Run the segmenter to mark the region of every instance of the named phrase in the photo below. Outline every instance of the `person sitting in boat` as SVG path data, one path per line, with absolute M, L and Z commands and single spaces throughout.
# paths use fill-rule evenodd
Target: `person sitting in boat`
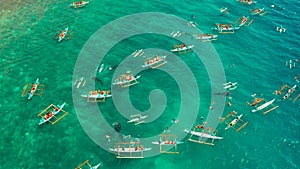
M 178 47 L 177 43 L 174 47 L 174 49 L 177 49 Z
M 274 92 L 274 95 L 278 95 L 281 94 L 281 91 L 277 90 Z

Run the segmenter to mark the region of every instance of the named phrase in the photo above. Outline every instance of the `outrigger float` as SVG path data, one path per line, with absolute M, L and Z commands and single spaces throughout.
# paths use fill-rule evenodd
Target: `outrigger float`
M 70 113 L 65 111 L 64 112 L 63 108 L 65 105 L 65 101 L 62 105 L 58 105 L 56 106 L 52 104 L 51 104 L 45 109 L 36 116 L 42 117 L 41 118 L 39 124 L 40 125 L 45 124 L 43 123 L 49 122 L 53 125 L 55 124 L 67 115 Z M 59 112 L 63 112 L 63 113 L 60 117 L 56 117 L 56 116 Z M 55 120 L 53 121 L 50 120 L 53 118 L 55 118 Z
M 218 31 L 220 34 L 227 34 L 232 33 L 230 34 L 236 33 L 234 32 L 240 28 L 239 26 L 236 26 L 232 24 L 216 24 L 216 26 L 211 29 Z
M 140 83 L 136 80 L 138 79 L 142 76 L 140 75 L 134 76 L 129 72 L 131 71 L 128 71 L 124 74 L 123 74 L 111 84 L 115 85 L 119 85 L 123 88 L 131 86 Z
M 207 33 L 199 35 L 195 34 L 194 36 L 195 38 L 200 40 L 204 42 L 215 40 L 217 40 L 218 35 L 211 34 Z
M 193 131 L 188 129 L 185 129 L 184 132 L 189 134 L 191 135 L 188 140 L 192 142 L 201 143 L 199 144 L 204 144 L 212 146 L 214 146 L 214 140 L 220 140 L 224 138 L 216 136 L 216 131 L 211 130 L 209 127 L 205 128 L 205 123 L 206 125 L 205 121 L 202 125 L 197 125 L 195 126 Z M 197 139 L 193 139 L 194 135 Z
M 116 143 L 115 148 L 109 148 L 109 150 L 117 154 L 116 158 L 144 158 L 144 153 L 145 151 L 149 151 L 153 148 L 144 148 L 144 146 L 142 146 L 140 142 L 122 142 L 120 143 Z
M 251 15 L 260 15 L 261 16 L 267 13 L 267 12 L 264 11 L 264 8 L 257 8 L 259 9 L 254 9 L 250 10 Z
M 83 169 L 81 168 L 87 165 L 89 168 L 90 169 L 96 169 L 100 167 L 101 165 L 101 163 L 97 164 L 96 166 L 92 166 L 89 162 L 89 160 L 86 160 L 86 161 L 77 166 L 75 169 Z
M 255 4 L 257 1 L 249 0 L 237 0 L 239 3 L 249 5 Z
M 179 52 L 188 51 L 192 51 L 190 49 L 194 47 L 194 45 L 188 46 L 186 44 L 182 44 L 180 45 L 175 45 L 173 49 L 170 51 L 175 52 Z
M 22 95 L 22 97 L 27 94 L 28 94 L 28 98 L 26 99 L 30 100 L 33 96 L 41 96 L 44 90 L 45 85 L 39 83 L 39 79 L 37 78 L 34 84 L 26 84 L 25 88 L 24 89 Z
M 88 95 L 80 95 L 88 100 L 86 101 L 88 102 L 105 102 L 105 99 L 108 97 L 112 97 L 111 93 L 110 95 L 110 90 L 99 90 L 95 91 L 90 91 Z
M 239 115 L 238 116 L 236 111 L 231 111 L 233 112 L 230 112 L 227 116 L 223 118 L 219 118 L 221 122 L 222 122 L 226 121 L 225 122 L 227 125 L 228 126 L 224 129 L 227 130 L 231 128 L 237 127 L 236 132 L 238 132 L 248 124 L 248 122 L 246 122 L 241 119 L 243 115 L 244 114 Z
M 88 5 L 89 1 L 77 1 L 79 2 L 74 2 L 69 5 L 71 7 L 75 8 L 79 8 L 84 7 L 87 3 Z
M 131 120 L 127 121 L 127 123 L 135 123 L 135 125 L 137 125 L 145 122 L 144 119 L 145 119 L 149 116 L 148 115 L 136 114 L 137 115 L 132 115 L 130 116 Z
M 155 142 L 152 142 L 152 144 L 159 145 L 160 147 L 160 151 L 161 153 L 172 154 L 179 154 L 179 151 L 177 149 L 177 145 L 182 144 L 185 142 L 177 141 L 176 139 L 176 135 L 174 134 L 161 134 L 160 136 L 160 140 Z M 171 147 L 169 146 L 174 146 L 174 151 L 165 150 L 163 147 L 168 147 L 166 146 Z
M 166 58 L 166 56 L 155 56 L 148 58 L 145 60 L 143 65 L 141 66 L 144 67 L 149 67 L 153 69 L 160 67 L 167 63 Z

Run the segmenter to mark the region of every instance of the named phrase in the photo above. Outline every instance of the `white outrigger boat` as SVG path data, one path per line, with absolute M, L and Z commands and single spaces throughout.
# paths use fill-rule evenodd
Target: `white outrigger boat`
M 166 58 L 166 56 L 155 56 L 150 58 L 149 58 L 146 60 L 145 61 L 143 65 L 141 66 L 144 67 L 150 67 L 154 69 L 159 67 L 167 63 Z
M 229 13 L 229 9 L 227 7 L 223 7 L 219 9 L 220 12 L 226 15 Z
M 194 35 L 195 38 L 203 41 L 209 41 L 216 40 L 218 36 L 218 35 L 211 34 L 207 33 L 199 35 Z
M 141 76 L 142 75 L 138 75 L 134 77 L 128 70 L 126 73 L 127 74 L 123 74 L 111 84 L 116 85 L 120 85 L 122 87 L 128 87 L 134 85 L 138 83 L 137 78 L 138 80 Z
M 28 100 L 33 99 L 31 98 L 35 95 L 41 96 L 44 89 L 44 85 L 42 85 L 39 83 L 39 79 L 37 78 L 34 84 L 32 84 L 30 88 L 29 86 L 31 85 L 28 84 L 26 84 L 26 86 L 23 91 L 22 96 L 22 97 L 28 93 L 28 98 L 27 98 Z M 40 91 L 38 94 L 35 92 Z M 30 90 L 27 89 L 31 88 L 30 89 Z M 39 90 L 38 88 L 39 86 Z
M 200 126 L 200 125 L 195 126 L 194 130 L 185 129 L 184 132 L 188 134 L 190 134 L 189 141 L 212 146 L 214 145 L 214 140 L 220 140 L 224 138 L 216 136 L 216 131 L 211 130 L 209 127 L 207 128 L 204 127 L 206 123 L 202 123 L 204 124 Z M 196 139 L 193 138 L 195 135 Z
M 274 99 L 272 100 L 267 102 L 259 106 L 252 110 L 252 112 L 256 112 L 261 110 L 267 107 L 272 104 L 274 104 L 272 103 L 276 100 Z
M 194 47 L 194 45 L 188 46 L 187 46 L 184 44 L 180 45 L 176 45 L 173 47 L 175 48 L 170 51 L 174 52 L 178 52 L 185 51 Z
M 127 148 L 109 148 L 110 151 L 115 152 L 123 153 L 130 152 L 140 152 L 149 151 L 153 148 L 136 147 L 131 147 Z
M 28 95 L 28 98 L 27 99 L 29 100 L 34 96 L 35 92 L 36 91 L 39 84 L 39 79 L 37 78 L 34 84 L 33 84 L 31 89 Z
M 68 29 L 68 27 L 66 28 L 59 34 L 58 38 L 58 42 L 61 42 L 65 37 L 68 32 L 69 27 Z
M 176 144 L 177 145 L 182 144 L 185 142 L 177 141 L 171 141 L 167 140 L 165 141 L 159 140 L 161 141 L 152 142 L 152 144 L 159 145 L 175 145 Z
M 87 3 L 88 5 L 89 1 L 83 1 L 85 0 L 82 1 L 74 2 L 69 5 L 71 7 L 75 8 L 79 8 L 84 7 Z
M 297 86 L 298 85 L 295 85 L 289 89 L 288 90 L 283 96 L 281 99 L 282 100 L 284 100 L 290 97 L 290 96 L 295 90 Z
M 101 64 L 101 65 L 98 72 L 101 73 L 102 72 L 104 68 L 104 64 Z
M 287 61 L 286 62 L 286 66 L 289 66 L 290 70 L 292 67 L 296 67 L 296 62 L 294 62 L 291 60 Z
M 241 115 L 234 117 L 236 118 L 232 120 L 225 129 L 226 130 L 227 130 L 232 127 L 240 120 L 243 115 L 242 113 Z
M 189 134 L 204 138 L 211 139 L 217 139 L 218 140 L 223 139 L 223 137 L 219 137 L 211 134 L 209 134 L 202 132 L 193 131 L 186 129 L 185 128 L 184 132 Z
M 250 10 L 251 15 L 259 15 L 263 13 L 264 12 L 264 8 L 258 8 L 260 9 L 256 9 Z
M 220 121 L 222 122 L 227 121 L 224 123 L 228 124 L 226 128 L 224 129 L 227 130 L 230 128 L 235 128 L 233 127 L 237 126 L 236 132 L 240 131 L 243 128 L 249 123 L 247 122 L 246 122 L 241 119 L 243 115 L 244 114 L 239 115 L 238 116 L 236 111 L 233 111 L 229 113 L 226 117 L 222 118 L 219 117 Z M 238 123 L 242 123 L 243 124 L 238 124 Z M 230 120 L 231 118 L 233 120 Z M 228 118 L 229 120 L 227 120 Z M 228 122 L 230 123 L 227 123 Z
M 232 90 L 236 88 L 238 86 L 235 86 L 239 83 L 235 82 L 229 82 L 224 84 L 222 85 L 224 85 L 224 89 L 227 89 Z
M 137 50 L 131 54 L 133 57 L 142 56 L 144 53 L 143 49 L 139 49 L 141 50 Z
M 147 115 L 144 116 L 140 114 L 135 114 L 137 115 L 132 115 L 130 116 L 132 119 L 126 122 L 129 123 L 135 123 L 135 125 L 137 125 L 145 122 L 144 119 L 145 119 L 149 116 Z
M 87 99 L 87 102 L 104 102 L 107 97 L 112 97 L 112 95 L 111 95 L 109 90 L 103 91 L 105 90 L 99 90 L 97 91 L 89 91 L 91 92 L 87 95 L 81 95 L 81 97 L 83 97 Z
M 173 37 L 179 37 L 184 34 L 184 32 L 176 31 L 172 32 L 170 35 Z
M 239 26 L 236 26 L 232 24 L 216 24 L 216 26 L 211 29 L 215 30 L 219 31 L 218 32 L 222 34 L 231 33 L 236 33 L 234 32 L 240 28 Z
M 248 21 L 249 17 L 243 16 L 242 17 L 240 20 L 239 26 L 241 27 L 242 26 Z
M 55 106 L 52 104 L 49 106 L 43 111 L 39 114 L 37 115 L 41 117 L 39 124 L 40 125 L 41 125 L 49 121 L 53 124 L 54 124 L 64 117 L 69 113 L 62 110 L 65 105 L 65 101 L 62 105 Z M 56 115 L 61 111 L 63 111 L 65 114 L 59 118 L 57 118 L 57 120 L 53 122 L 50 121 L 54 116 L 55 118 L 55 114 Z M 51 108 L 51 107 L 53 107 L 52 111 Z M 50 109 L 50 111 L 47 110 Z
M 286 28 L 283 28 L 281 25 L 280 27 L 276 27 L 276 31 L 281 32 L 279 33 L 286 32 Z
M 77 166 L 75 169 L 82 169 L 83 166 L 88 165 L 89 167 L 89 169 L 98 169 L 100 167 L 102 163 L 97 164 L 96 166 L 92 166 L 89 162 L 89 160 L 86 160 L 86 161 Z
M 248 0 L 237 0 L 239 3 L 244 4 L 251 5 L 256 3 L 258 1 Z
M 145 151 L 149 151 L 153 148 L 146 148 L 141 145 L 140 142 L 124 142 L 120 143 L 116 143 L 116 144 L 115 148 L 109 148 L 109 150 L 117 154 L 116 158 L 144 158 L 144 153 Z M 126 145 L 127 143 L 127 147 Z
M 176 139 L 176 135 L 174 134 L 160 134 L 160 138 L 159 141 L 152 142 L 152 144 L 157 145 L 159 145 L 160 149 L 161 154 L 162 153 L 175 154 L 179 154 L 178 150 L 177 149 L 177 145 L 182 144 L 185 142 L 177 141 Z M 163 147 L 167 147 L 167 149 L 166 149 Z

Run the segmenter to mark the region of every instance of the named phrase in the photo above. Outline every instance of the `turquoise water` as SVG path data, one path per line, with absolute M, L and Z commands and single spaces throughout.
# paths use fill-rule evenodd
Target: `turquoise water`
M 88 39 L 99 29 L 110 22 L 123 16 L 140 12 L 164 12 L 189 20 L 192 14 L 196 16 L 195 20 L 203 32 L 211 32 L 211 26 L 217 22 L 232 22 L 243 15 L 249 15 L 248 11 L 253 6 L 245 6 L 232 1 L 215 2 L 211 1 L 194 1 L 185 2 L 179 1 L 151 2 L 131 1 L 130 3 L 121 1 L 103 1 L 93 0 L 85 8 L 77 9 L 68 8 L 69 1 L 24 1 L 20 2 L 8 1 L 1 7 L 0 23 L 1 41 L 0 45 L 1 61 L 1 93 L 3 100 L 0 104 L 3 115 L 0 122 L 2 137 L 0 146 L 1 168 L 74 168 L 82 162 L 89 159 L 92 164 L 103 163 L 102 168 L 154 168 L 158 169 L 211 168 L 299 168 L 300 164 L 299 159 L 299 101 L 294 103 L 290 100 L 275 103 L 280 107 L 266 115 L 259 113 L 253 114 L 245 103 L 253 98 L 249 96 L 254 93 L 261 94 L 269 101 L 273 98 L 273 92 L 284 84 L 295 85 L 294 77 L 300 73 L 299 66 L 291 69 L 285 66 L 285 61 L 299 59 L 299 29 L 293 27 L 299 23 L 299 2 L 289 0 L 271 2 L 286 9 L 278 10 L 270 8 L 271 3 L 264 1 L 259 1 L 254 7 L 265 7 L 267 14 L 261 17 L 253 15 L 254 23 L 249 27 L 243 27 L 234 34 L 230 35 L 219 35 L 218 39 L 213 44 L 224 66 L 227 81 L 238 81 L 238 87 L 232 94 L 232 107 L 226 107 L 223 113 L 224 117 L 229 111 L 236 110 L 244 115 L 244 120 L 250 123 L 238 133 L 232 130 L 224 131 L 225 124 L 220 124 L 218 128 L 218 135 L 225 138 L 221 141 L 216 141 L 213 147 L 189 142 L 184 138 L 185 144 L 178 146 L 179 155 L 170 155 L 164 154 L 154 157 L 142 159 L 116 159 L 115 155 L 104 150 L 92 141 L 83 130 L 78 120 L 73 103 L 72 93 L 73 71 L 76 60 Z M 177 117 L 180 107 L 181 100 L 176 82 L 169 76 L 156 70 L 144 72 L 139 84 L 130 89 L 130 98 L 135 108 L 141 111 L 145 111 L 151 106 L 147 97 L 152 89 L 158 89 L 163 90 L 168 101 L 164 112 L 160 118 L 151 123 L 138 126 L 127 124 L 125 118 L 121 116 L 115 107 L 112 99 L 108 98 L 104 104 L 99 104 L 105 118 L 110 125 L 117 120 L 122 124 L 122 131 L 124 135 L 130 134 L 136 137 L 148 137 L 159 134 L 166 127 L 171 125 L 170 120 Z M 176 42 L 161 36 L 142 35 L 129 38 L 121 42 L 108 53 L 103 61 L 107 65 L 119 64 L 125 56 L 130 55 L 135 49 L 161 47 L 166 50 L 170 49 Z M 210 103 L 210 95 L 209 78 L 205 69 L 193 52 L 179 56 L 190 68 L 196 76 L 201 96 L 200 101 L 199 116 L 206 117 Z M 50 104 L 60 104 L 63 102 L 67 103 L 65 110 L 71 113 L 55 125 L 47 124 L 38 127 L 38 119 L 36 115 Z M 25 84 L 34 82 L 36 78 L 40 79 L 41 83 L 46 85 L 42 97 L 35 96 L 31 101 L 27 101 L 25 97 L 20 97 Z M 57 43 L 53 38 L 55 34 L 68 25 L 73 33 L 72 39 Z M 103 88 L 110 89 L 111 78 L 116 76 L 110 70 L 97 75 L 104 83 Z M 230 14 L 226 16 L 219 16 L 218 8 L 225 6 L 230 9 Z M 281 25 L 287 29 L 286 33 L 275 32 L 276 27 Z M 163 77 L 165 83 L 159 83 Z

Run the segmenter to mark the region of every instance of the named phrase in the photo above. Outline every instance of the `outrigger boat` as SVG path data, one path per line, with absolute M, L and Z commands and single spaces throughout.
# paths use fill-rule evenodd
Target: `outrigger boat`
M 75 82 L 73 82 L 73 85 L 76 85 L 77 88 L 82 87 L 85 85 L 86 81 L 82 76 L 79 80 L 77 78 Z
M 244 4 L 251 5 L 256 3 L 256 1 L 250 0 L 237 0 L 239 3 Z
M 176 135 L 174 134 L 161 134 L 160 136 L 160 140 L 155 142 L 152 142 L 152 144 L 159 145 L 160 147 L 160 152 L 163 153 L 173 154 L 177 154 L 179 153 L 177 149 L 177 145 L 182 144 L 185 142 L 177 141 L 176 139 Z M 170 146 L 174 146 L 174 151 L 165 150 L 163 147 L 167 147 L 170 148 Z M 171 140 L 173 141 L 170 141 Z
M 143 67 L 151 67 L 153 69 L 157 68 L 167 63 L 166 58 L 166 56 L 153 56 L 155 57 L 147 58 L 142 66 Z
M 225 129 L 226 130 L 227 130 L 232 127 L 240 120 L 243 115 L 244 114 L 240 114 L 242 115 L 236 116 L 236 118 L 231 121 Z
M 229 13 L 229 9 L 227 7 L 223 7 L 219 9 L 220 12 L 226 15 Z
M 236 82 L 230 82 L 223 84 L 224 85 L 224 89 L 234 90 L 237 86 L 238 83 Z
M 133 57 L 142 56 L 144 53 L 143 49 L 139 49 L 141 50 L 137 50 L 131 54 Z
M 280 27 L 276 27 L 276 31 L 281 32 L 279 33 L 286 32 L 286 28 L 283 28 L 282 26 Z
M 209 41 L 216 40 L 218 36 L 218 35 L 211 34 L 207 33 L 199 35 L 194 35 L 195 38 L 203 41 Z
M 67 112 L 63 110 L 62 110 L 65 105 L 65 102 L 61 105 L 56 106 L 52 104 L 45 109 L 40 113 L 39 112 L 38 116 L 41 117 L 39 124 L 40 125 L 45 124 L 43 123 L 49 122 L 54 125 L 56 123 L 67 115 L 70 112 Z M 54 115 L 56 115 L 60 112 L 62 112 L 60 111 L 64 112 L 64 114 L 58 118 Z M 56 120 L 52 122 L 53 121 L 49 121 L 53 118 L 56 118 Z
M 234 128 L 233 127 L 237 126 L 236 132 L 240 131 L 243 128 L 249 123 L 247 122 L 246 122 L 241 119 L 243 115 L 244 114 L 239 115 L 238 116 L 236 111 L 233 111 L 229 113 L 226 117 L 222 118 L 219 117 L 220 121 L 222 122 L 227 121 L 228 118 L 230 121 L 231 122 L 226 124 L 228 124 L 226 128 L 224 129 L 227 130 L 230 128 Z M 231 120 L 229 119 L 230 117 L 231 119 Z
M 130 72 L 131 71 L 127 71 L 126 74 L 123 74 L 111 84 L 115 85 L 119 85 L 124 88 L 124 87 L 128 87 L 134 85 L 138 83 L 137 78 L 138 80 L 141 76 L 142 75 L 138 75 L 134 77 Z
M 230 33 L 236 33 L 234 32 L 240 28 L 241 27 L 235 26 L 232 24 L 216 24 L 216 26 L 211 29 L 215 30 L 219 31 L 218 32 L 223 34 Z
M 190 27 L 195 27 L 193 28 L 197 27 L 197 23 L 193 21 L 189 21 L 188 23 L 187 21 L 187 25 Z
M 290 70 L 292 67 L 296 67 L 296 62 L 294 62 L 291 60 L 288 61 L 290 62 L 286 61 L 286 66 L 289 66 Z
M 262 110 L 272 104 L 274 104 L 272 103 L 276 100 L 274 99 L 272 100 L 267 102 L 259 106 L 252 110 L 252 112 L 256 112 Z
M 29 100 L 35 95 L 41 96 L 44 89 L 44 86 L 46 86 L 39 83 L 39 80 L 38 77 L 33 85 L 32 83 L 31 88 L 28 86 L 30 86 L 29 84 L 26 84 L 26 86 L 23 91 L 22 96 L 22 97 L 28 93 L 28 97 L 27 99 Z M 38 94 L 37 91 L 40 91 Z M 29 88 L 30 88 L 30 90 L 28 90 Z
M 295 85 L 292 87 L 289 86 L 285 84 L 286 85 L 281 86 L 280 89 L 275 91 L 274 94 L 277 95 L 281 95 L 281 100 L 284 100 L 290 97 L 292 93 L 294 93 L 297 87 L 297 85 Z M 299 94 L 293 99 L 293 103 L 294 101 L 295 103 L 300 96 L 300 94 Z M 283 93 L 285 94 L 282 94 Z
M 242 16 L 240 19 L 237 20 L 241 21 L 239 23 L 240 28 L 242 26 L 248 21 L 249 17 Z
M 109 148 L 109 150 L 117 154 L 116 158 L 144 158 L 144 153 L 145 151 L 149 151 L 153 148 L 146 148 L 139 143 L 141 142 L 123 142 L 119 143 L 116 143 L 116 144 L 115 148 Z
M 98 72 L 101 73 L 102 72 L 104 68 L 104 64 L 101 64 L 101 65 Z
M 89 1 L 77 1 L 79 2 L 74 2 L 69 5 L 71 7 L 75 8 L 79 8 L 84 7 L 87 3 L 88 5 Z
M 184 32 L 176 31 L 172 32 L 170 35 L 173 37 L 179 37 L 184 34 Z
M 109 90 L 99 90 L 95 91 L 90 91 L 88 95 L 81 95 L 82 97 L 87 98 L 87 102 L 105 102 L 105 99 L 108 97 L 112 97 L 112 95 L 111 95 Z
M 258 8 L 260 9 L 256 9 L 250 10 L 251 15 L 257 15 L 262 13 L 263 11 L 264 13 L 264 8 Z
M 66 28 L 59 34 L 58 38 L 58 42 L 61 42 L 65 37 L 68 32 L 69 27 L 68 29 L 68 27 Z
M 295 85 L 289 89 L 288 90 L 283 96 L 281 99 L 282 100 L 284 100 L 290 97 L 290 96 L 295 90 L 297 86 L 298 85 Z
M 194 45 L 188 46 L 184 45 L 186 44 L 182 44 L 180 45 L 176 45 L 173 47 L 175 48 L 170 51 L 175 52 L 179 52 L 188 50 L 194 47 Z
M 88 165 L 90 169 L 96 169 L 100 167 L 102 163 L 97 164 L 96 166 L 92 166 L 89 162 L 89 160 L 86 160 L 86 161 L 77 166 L 75 169 L 82 169 L 83 166 Z
M 126 122 L 129 123 L 135 123 L 135 125 L 137 125 L 145 122 L 144 119 L 145 119 L 149 116 L 147 115 L 144 116 L 140 114 L 135 114 L 137 115 L 132 115 L 130 116 L 132 119 Z
M 209 127 L 205 128 L 206 122 L 205 122 L 201 125 L 197 125 L 195 126 L 193 131 L 188 129 L 185 129 L 184 132 L 191 135 L 188 140 L 192 142 L 196 142 L 197 143 L 209 145 L 213 146 L 214 144 L 214 140 L 220 140 L 224 138 L 216 136 L 216 131 L 211 130 Z M 193 139 L 193 136 L 196 136 L 197 138 L 198 139 Z

